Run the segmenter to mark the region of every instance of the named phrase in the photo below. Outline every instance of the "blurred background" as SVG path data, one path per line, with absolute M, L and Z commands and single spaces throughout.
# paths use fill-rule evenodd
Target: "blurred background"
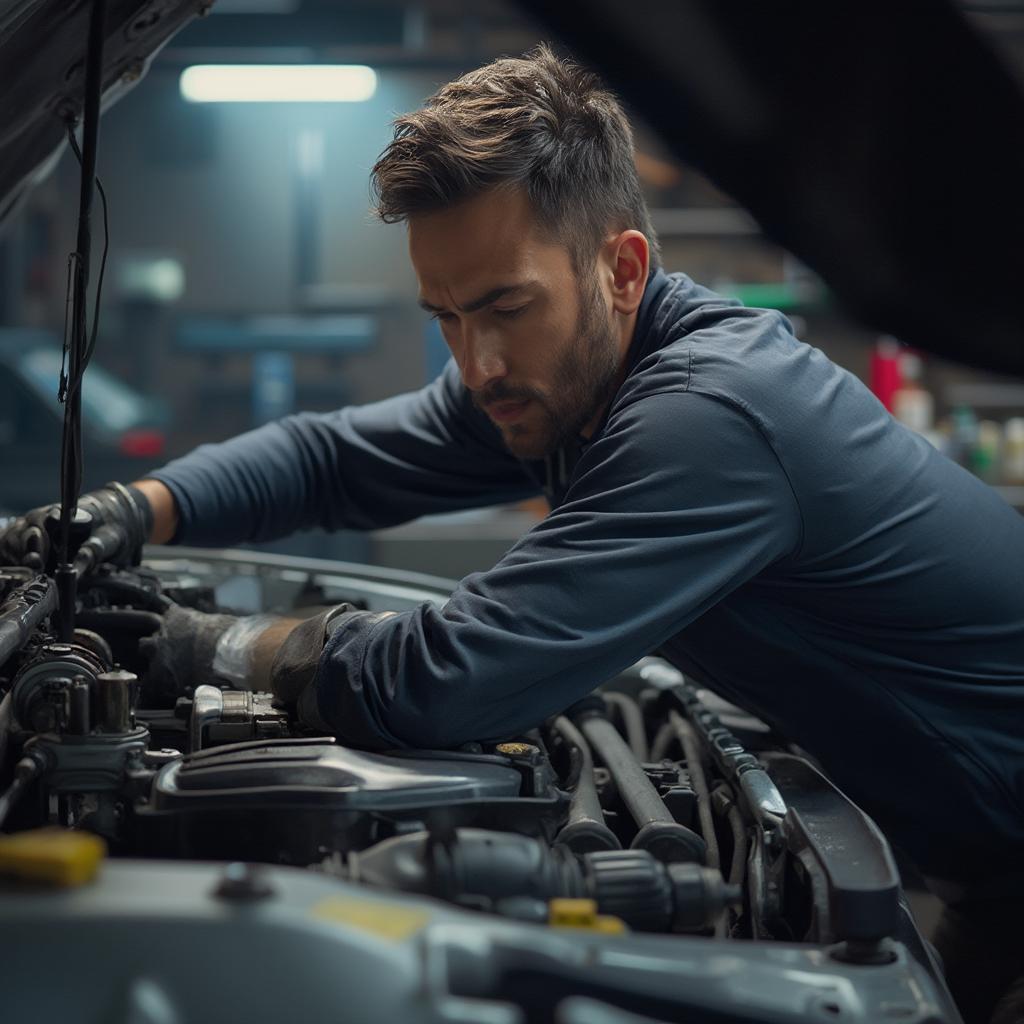
M 170 40 L 140 84 L 105 115 L 100 130 L 99 175 L 109 201 L 110 250 L 103 287 L 100 341 L 85 384 L 86 488 L 114 479 L 130 480 L 205 441 L 219 440 L 298 409 L 324 410 L 417 388 L 437 374 L 446 356 L 440 336 L 415 304 L 416 283 L 406 256 L 404 226 L 381 226 L 369 213 L 368 171 L 391 136 L 390 119 L 421 104 L 439 85 L 497 56 L 522 53 L 546 36 L 513 5 L 495 0 L 342 3 L 332 0 L 217 0 L 210 13 Z M 666 151 L 643 122 L 635 119 L 638 167 L 661 241 L 664 265 L 750 305 L 782 309 L 803 338 L 864 379 L 893 413 L 1024 509 L 1024 383 L 919 354 L 846 318 L 822 283 L 788 253 L 767 241 L 747 212 Z M 79 168 L 67 153 L 54 174 L 31 195 L 0 232 L 0 515 L 57 499 L 61 407 L 56 402 L 68 253 L 74 248 Z M 544 510 L 530 506 L 434 518 L 371 534 L 307 534 L 265 546 L 274 551 L 356 560 L 456 577 L 489 566 Z M 376 78 L 364 98 L 332 103 L 198 102 L 183 95 L 182 73 L 197 64 L 363 64 Z M 1024 5 L 994 2 L 965 5 L 972 20 L 1012 66 L 1024 68 Z M 97 208 L 94 277 L 102 237 Z

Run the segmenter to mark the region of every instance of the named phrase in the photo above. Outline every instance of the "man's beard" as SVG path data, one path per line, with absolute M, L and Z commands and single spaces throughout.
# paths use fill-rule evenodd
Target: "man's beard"
M 516 457 L 522 459 L 542 459 L 580 436 L 581 432 L 613 398 L 618 383 L 620 359 L 614 331 L 601 297 L 596 275 L 592 273 L 585 282 L 581 281 L 578 290 L 580 312 L 575 326 L 573 342 L 565 351 L 556 368 L 550 392 L 498 382 L 486 390 L 473 394 L 473 402 L 482 408 L 496 402 L 518 402 L 532 400 L 541 412 L 539 424 L 534 417 L 529 426 L 514 423 L 500 428 L 505 444 Z

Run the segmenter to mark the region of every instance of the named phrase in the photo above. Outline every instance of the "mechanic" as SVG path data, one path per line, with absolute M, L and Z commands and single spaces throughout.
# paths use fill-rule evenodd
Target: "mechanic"
M 327 414 L 297 414 L 177 460 L 129 488 L 115 485 L 82 499 L 95 521 L 123 525 L 132 554 L 142 540 L 220 546 L 271 539 L 310 527 L 372 529 L 440 512 L 546 495 L 552 510 L 490 570 L 463 579 L 447 603 L 395 614 L 336 609 L 310 620 L 236 619 L 177 609 L 168 615 L 153 667 L 183 687 L 208 673 L 273 690 L 309 724 L 359 748 L 441 747 L 512 737 L 561 711 L 638 658 L 656 651 L 818 757 L 837 783 L 880 822 L 949 903 L 941 931 L 951 982 L 970 1021 L 988 1020 L 998 995 L 1024 970 L 1018 915 L 1002 924 L 1009 899 L 1020 905 L 1024 817 L 1024 521 L 995 492 L 896 422 L 857 379 L 796 338 L 781 313 L 743 307 L 659 266 L 657 244 L 635 171 L 631 129 L 615 98 L 587 71 L 541 48 L 522 59 L 502 59 L 444 86 L 417 112 L 402 117 L 372 174 L 380 216 L 405 223 L 422 306 L 437 318 L 453 357 L 441 377 L 418 392 Z M 37 511 L 9 527 L 2 544 L 20 558 L 42 564 L 46 543 Z

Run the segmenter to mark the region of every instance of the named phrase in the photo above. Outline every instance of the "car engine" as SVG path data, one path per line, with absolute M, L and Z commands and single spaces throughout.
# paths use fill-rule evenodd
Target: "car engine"
M 880 831 L 812 763 L 756 719 L 694 685 L 666 662 L 650 657 L 529 733 L 455 750 L 363 752 L 307 732 L 270 694 L 232 688 L 216 678 L 194 680 L 182 693 L 164 692 L 147 678 L 148 657 L 171 602 L 207 611 L 315 610 L 345 600 L 359 607 L 400 609 L 422 600 L 444 601 L 445 582 L 364 567 L 253 555 L 158 549 L 135 570 L 99 564 L 80 582 L 74 639 L 62 644 L 52 630 L 58 595 L 52 578 L 18 567 L 0 568 L 0 868 L 5 842 L 55 829 L 101 837 L 109 852 L 104 870 L 115 904 L 125 890 L 118 871 L 147 872 L 154 888 L 172 883 L 178 865 L 204 865 L 217 899 L 258 904 L 261 892 L 287 890 L 298 873 L 329 892 L 365 893 L 403 907 L 446 906 L 467 931 L 455 942 L 445 930 L 444 1000 L 428 1000 L 430 1013 L 403 1019 L 570 1020 L 579 999 L 639 1015 L 607 1020 L 958 1020 L 934 958 L 907 909 L 893 857 Z M 68 925 L 67 910 L 16 880 L 4 882 L 0 933 L 13 936 L 21 924 Z M 622 952 L 601 969 L 570 961 L 576 953 L 545 951 L 552 934 Z M 451 1009 L 454 996 L 501 1005 L 521 1015 L 460 1017 Z M 703 962 L 707 983 L 671 984 Z

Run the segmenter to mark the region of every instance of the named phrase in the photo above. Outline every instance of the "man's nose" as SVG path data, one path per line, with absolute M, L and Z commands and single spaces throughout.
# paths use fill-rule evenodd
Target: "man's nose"
M 487 337 L 484 332 L 476 332 L 468 329 L 463 332 L 461 371 L 463 382 L 470 391 L 480 391 L 493 382 L 506 376 L 507 368 L 500 352 L 496 339 Z

